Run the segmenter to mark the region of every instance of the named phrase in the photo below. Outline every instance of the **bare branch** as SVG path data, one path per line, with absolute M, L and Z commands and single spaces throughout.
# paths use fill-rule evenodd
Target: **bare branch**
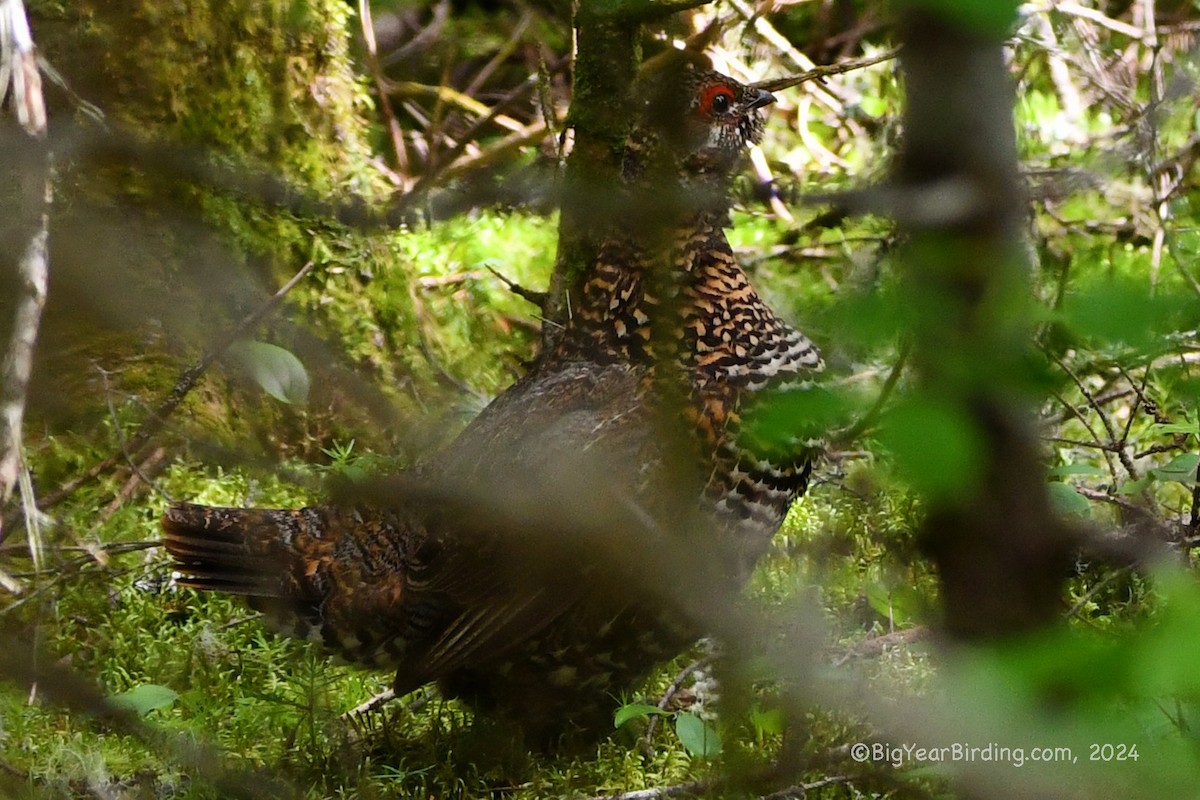
M 35 572 L 43 565 L 40 516 L 35 502 L 30 475 L 24 462 L 23 427 L 27 393 L 33 366 L 33 356 L 49 281 L 49 212 L 53 197 L 54 164 L 50 152 L 38 147 L 17 154 L 32 156 L 27 160 L 17 157 L 12 168 L 18 179 L 14 182 L 22 202 L 21 219 L 16 226 L 20 235 L 28 237 L 15 264 L 17 280 L 12 326 L 0 371 L 0 511 L 7 505 L 18 484 L 21 488 L 22 506 Z M 32 37 L 21 0 L 0 1 L 0 102 L 11 91 L 12 105 L 26 134 L 37 139 L 44 138 L 47 128 L 46 113 Z M 0 540 L 5 533 L 0 519 Z M 29 167 L 40 161 L 40 167 Z
M 778 91 L 812 81 L 820 81 L 827 77 L 846 73 L 894 59 L 900 54 L 900 48 L 894 48 L 878 55 L 815 67 L 797 75 L 759 82 L 753 85 L 766 91 Z
M 1076 3 L 1062 0 L 1057 0 L 1047 6 L 1037 9 L 1041 11 L 1052 10 L 1090 22 L 1142 42 L 1147 32 L 1136 26 L 1109 17 L 1102 12 Z

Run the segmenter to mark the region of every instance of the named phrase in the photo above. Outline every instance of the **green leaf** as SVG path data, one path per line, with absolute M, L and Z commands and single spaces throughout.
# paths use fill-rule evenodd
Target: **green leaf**
M 984 447 L 976 427 L 961 407 L 948 403 L 925 399 L 910 399 L 897 405 L 884 415 L 879 439 L 894 454 L 900 476 L 926 497 L 935 500 L 967 492 L 979 478 Z
M 619 707 L 614 715 L 614 728 L 619 728 L 627 722 L 633 719 L 641 717 L 647 717 L 651 715 L 666 715 L 669 713 L 661 709 L 656 706 L 643 703 L 632 703 Z
M 723 748 L 719 732 L 707 722 L 689 711 L 676 714 L 675 725 L 676 733 L 680 741 L 691 756 L 702 759 L 708 759 L 713 758 L 721 754 Z
M 1096 466 L 1088 464 L 1076 463 L 1074 464 L 1065 464 L 1056 466 L 1047 470 L 1047 476 L 1052 478 L 1085 475 L 1104 475 L 1105 471 Z
M 138 715 L 143 716 L 154 710 L 169 707 L 177 700 L 179 695 L 169 687 L 153 684 L 141 684 L 119 694 L 110 697 L 109 700 L 114 706 L 132 711 Z
M 884 287 L 877 291 L 863 292 L 850 292 L 830 310 L 828 325 L 847 346 L 870 348 L 895 340 L 897 331 L 906 329 L 912 325 L 911 309 L 903 296 Z
M 1048 483 L 1048 489 L 1051 506 L 1061 515 L 1089 516 L 1091 512 L 1091 503 L 1073 487 L 1067 483 L 1057 482 Z
M 781 735 L 784 730 L 784 716 L 782 710 L 778 708 L 765 709 L 755 704 L 750 713 L 751 722 L 758 736 L 773 735 Z
M 269 395 L 283 402 L 291 404 L 303 404 L 307 398 L 310 386 L 308 374 L 299 359 L 289 351 L 275 345 L 257 341 L 244 340 L 235 343 L 228 348 L 229 356 L 244 369 L 255 382 Z
M 1155 479 L 1152 470 L 1151 474 L 1142 477 L 1134 481 L 1128 481 L 1117 488 L 1116 493 L 1119 495 L 1133 495 L 1138 494 L 1150 487 Z
M 1167 481 L 1174 481 L 1190 485 L 1196 483 L 1197 467 L 1200 462 L 1200 454 L 1188 453 L 1175 456 L 1169 463 L 1160 468 L 1149 470 L 1156 479 Z
M 903 627 L 912 623 L 921 606 L 921 599 L 918 593 L 910 587 L 900 586 L 890 589 L 881 583 L 875 582 L 866 586 L 866 594 L 869 605 L 879 614 L 896 625 Z
M 771 392 L 753 402 L 744 412 L 743 443 L 756 454 L 769 455 L 779 453 L 790 455 L 801 451 L 803 442 L 817 439 L 832 429 L 845 423 L 852 401 L 849 397 L 820 386 L 813 386 L 781 392 Z
M 1169 424 L 1155 424 L 1150 427 L 1149 432 L 1153 435 L 1177 434 L 1178 433 L 1200 436 L 1200 424 L 1196 423 L 1173 423 Z
M 1092 284 L 1067 294 L 1063 301 L 1062 316 L 1067 325 L 1076 332 L 1102 342 L 1119 343 L 1136 347 L 1159 347 L 1164 334 L 1189 328 L 1196 318 L 1194 298 L 1162 292 L 1152 295 L 1145 283 L 1123 278 L 1117 278 Z
M 865 592 L 868 603 L 875 612 L 886 618 L 891 618 L 891 613 L 889 593 L 886 587 L 882 584 L 878 582 L 872 582 L 866 586 Z
M 880 97 L 871 96 L 859 98 L 859 106 L 866 115 L 876 118 L 882 117 L 890 108 L 886 100 Z

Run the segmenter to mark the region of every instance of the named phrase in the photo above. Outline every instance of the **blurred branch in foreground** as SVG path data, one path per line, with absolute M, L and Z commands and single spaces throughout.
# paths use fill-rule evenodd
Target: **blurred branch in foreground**
M 943 452 L 946 481 L 925 484 L 930 511 L 922 536 L 938 567 L 944 593 L 942 603 L 947 629 L 958 637 L 983 638 L 1032 629 L 1057 619 L 1072 536 L 1051 512 L 1040 461 L 1038 441 L 1022 398 L 1029 379 L 1025 363 L 1030 331 L 1029 269 L 1022 229 L 1026 206 L 1020 185 L 1012 117 L 1015 97 L 1001 51 L 1008 19 L 994 20 L 982 12 L 958 18 L 913 10 L 901 20 L 905 44 L 900 58 L 907 86 L 906 141 L 898 167 L 899 182 L 912 194 L 908 214 L 897 221 L 910 235 L 905 256 L 912 301 L 919 304 L 914 361 L 921 375 L 923 416 L 959 433 L 960 443 L 975 458 L 960 471 Z
M 42 557 L 31 483 L 23 459 L 22 427 L 36 341 L 49 277 L 48 240 L 53 173 L 50 156 L 41 143 L 46 131 L 46 115 L 34 45 L 21 0 L 4 0 L 0 5 L 0 104 L 9 95 L 19 123 L 29 139 L 23 144 L 39 156 L 28 160 L 19 158 L 8 162 L 9 186 L 18 187 L 2 212 L 14 222 L 3 225 L 13 238 L 3 243 L 4 260 L 16 275 L 10 333 L 0 369 L 0 509 L 9 502 L 16 487 L 20 484 L 35 569 L 41 567 Z M 16 590 L 16 584 L 3 579 L 6 588 Z

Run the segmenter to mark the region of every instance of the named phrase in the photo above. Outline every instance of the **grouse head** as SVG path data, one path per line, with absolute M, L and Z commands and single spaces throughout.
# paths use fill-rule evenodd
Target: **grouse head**
M 771 93 L 738 82 L 717 72 L 692 70 L 687 90 L 689 105 L 683 123 L 684 169 L 693 174 L 707 172 L 727 172 L 737 160 L 746 146 L 760 142 L 764 124 L 758 110 L 776 101 Z
M 626 176 L 663 179 L 668 176 L 679 179 L 685 191 L 711 183 L 719 196 L 724 196 L 723 184 L 747 146 L 760 141 L 764 129 L 760 109 L 776 101 L 771 93 L 739 82 L 721 73 L 687 64 L 676 64 L 667 68 L 657 69 L 639 79 L 638 95 L 641 103 L 641 113 L 631 140 L 630 158 L 626 160 Z

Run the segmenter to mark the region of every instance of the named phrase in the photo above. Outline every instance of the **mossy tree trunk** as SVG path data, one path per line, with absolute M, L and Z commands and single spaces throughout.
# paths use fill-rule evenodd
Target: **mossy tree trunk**
M 571 298 L 578 294 L 584 269 L 595 258 L 602 238 L 612 227 L 614 199 L 612 189 L 619 184 L 627 134 L 635 111 L 632 104 L 632 88 L 642 61 L 641 43 L 642 23 L 702 5 L 710 0 L 581 0 L 574 19 L 577 45 L 569 123 L 574 133 L 573 148 L 566 165 L 557 259 L 549 292 L 543 310 L 547 324 L 543 333 L 544 346 L 552 346 L 562 323 L 569 317 Z
M 48 88 L 56 150 L 61 154 L 60 191 L 51 243 L 52 274 L 44 338 L 35 375 L 36 409 L 57 427 L 98 426 L 109 417 L 103 397 L 154 404 L 166 394 L 184 367 L 314 256 L 314 244 L 330 235 L 324 223 L 262 201 L 260 174 L 297 188 L 301 196 L 382 201 L 387 191 L 371 160 L 369 106 L 351 57 L 353 8 L 340 0 L 246 2 L 125 0 L 118 2 L 31 6 L 32 22 L 40 48 L 77 94 L 103 112 L 104 123 L 94 122 L 53 86 Z M 200 418 L 199 429 L 229 443 L 259 440 L 267 449 L 283 414 L 299 428 L 305 425 L 293 411 L 254 394 L 240 414 L 211 386 L 190 400 L 180 419 Z M 233 186 L 215 188 L 196 179 L 212 164 L 234 177 Z

